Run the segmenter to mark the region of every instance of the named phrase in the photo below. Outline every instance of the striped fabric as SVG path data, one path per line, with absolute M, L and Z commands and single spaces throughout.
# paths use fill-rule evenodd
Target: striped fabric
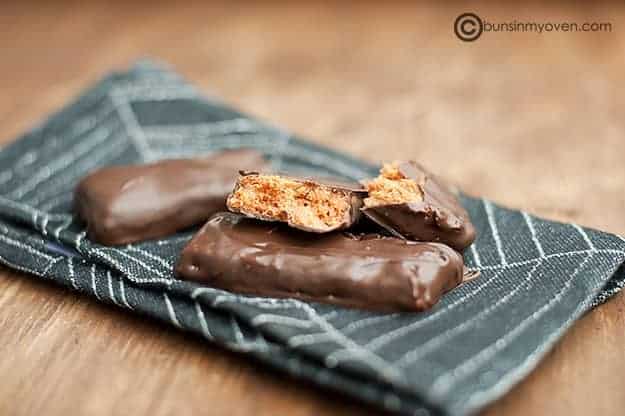
M 462 197 L 478 229 L 478 240 L 464 256 L 469 268 L 481 271 L 481 277 L 451 292 L 430 312 L 381 314 L 297 301 L 242 296 L 174 279 L 172 269 L 178 254 L 192 233 L 178 234 L 162 240 L 117 247 L 100 246 L 89 241 L 71 211 L 72 189 L 79 179 L 97 167 L 190 156 L 231 148 L 254 147 L 265 153 L 276 169 L 295 173 L 340 176 L 351 180 L 373 175 L 378 168 L 301 140 L 275 127 L 242 114 L 213 99 L 203 98 L 198 91 L 169 69 L 143 61 L 130 70 L 108 76 L 73 103 L 0 152 L 0 262 L 12 268 L 51 280 L 129 310 L 151 315 L 231 349 L 248 354 L 272 366 L 330 388 L 342 391 L 387 409 L 410 415 L 448 414 L 459 415 L 472 414 L 505 393 L 533 369 L 552 346 L 582 314 L 619 291 L 625 283 L 625 238 L 573 225 L 552 222 L 498 206 L 487 200 Z

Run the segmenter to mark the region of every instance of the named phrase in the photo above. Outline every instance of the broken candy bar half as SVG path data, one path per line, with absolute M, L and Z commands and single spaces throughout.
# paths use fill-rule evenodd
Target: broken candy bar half
M 365 193 L 364 188 L 358 184 L 351 185 L 340 183 L 327 182 L 320 180 L 304 179 L 278 175 L 242 172 L 233 191 L 227 199 L 227 206 L 230 211 L 260 220 L 284 222 L 292 227 L 309 232 L 324 233 L 347 228 L 357 222 Z
M 396 162 L 384 165 L 378 177 L 366 183 L 369 197 L 364 200 L 363 214 L 393 234 L 411 240 L 440 242 L 446 244 L 459 251 L 463 250 L 475 240 L 476 232 L 467 212 L 460 204 L 456 197 L 441 181 L 414 161 Z

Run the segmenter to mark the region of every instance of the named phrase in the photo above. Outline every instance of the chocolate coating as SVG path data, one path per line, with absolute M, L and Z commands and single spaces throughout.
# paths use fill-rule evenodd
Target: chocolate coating
M 424 310 L 434 305 L 442 294 L 461 283 L 463 276 L 463 260 L 457 252 L 443 244 L 412 242 L 396 238 L 376 235 L 356 236 L 345 233 L 332 233 L 315 236 L 281 225 L 262 222 L 231 213 L 218 213 L 213 216 L 184 249 L 176 267 L 176 276 L 182 279 L 197 281 L 213 287 L 240 293 L 274 297 L 286 297 L 377 310 Z
M 407 178 L 416 181 L 420 186 L 423 192 L 423 201 L 383 205 L 362 208 L 363 214 L 394 235 L 411 240 L 439 242 L 446 244 L 457 250 L 462 251 L 473 243 L 476 236 L 476 231 L 466 210 L 462 207 L 454 194 L 444 185 L 442 181 L 414 161 L 400 163 L 398 167 L 400 172 Z
M 236 182 L 239 168 L 256 169 L 268 166 L 261 153 L 250 149 L 221 152 L 204 158 L 160 161 L 152 164 L 110 167 L 99 170 L 84 178 L 77 186 L 74 197 L 75 212 L 86 222 L 89 239 L 104 245 L 116 245 L 130 243 L 164 236 L 207 220 L 213 213 L 224 210 L 226 197 Z

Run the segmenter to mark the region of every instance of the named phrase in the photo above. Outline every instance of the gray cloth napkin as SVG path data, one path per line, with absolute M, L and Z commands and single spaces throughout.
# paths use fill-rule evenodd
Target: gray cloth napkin
M 430 312 L 381 314 L 293 300 L 242 296 L 174 279 L 172 268 L 181 249 L 191 236 L 191 231 L 160 240 L 119 247 L 103 247 L 90 241 L 71 211 L 72 189 L 80 178 L 101 166 L 191 156 L 229 148 L 254 147 L 265 153 L 276 169 L 295 173 L 337 176 L 352 180 L 375 175 L 376 167 L 301 140 L 284 131 L 229 108 L 218 100 L 205 98 L 170 69 L 148 62 L 141 62 L 128 71 L 111 74 L 84 93 L 80 98 L 0 152 L 0 263 L 62 284 L 132 311 L 154 316 L 230 349 L 243 352 L 291 374 L 362 399 L 392 411 L 417 415 L 439 414 L 470 415 L 507 392 L 516 383 L 526 376 L 566 331 L 586 311 L 609 298 L 625 285 L 625 240 L 621 237 L 569 224 L 548 221 L 480 199 L 461 198 L 478 228 L 478 240 L 464 255 L 469 268 L 481 271 L 481 277 L 449 293 Z

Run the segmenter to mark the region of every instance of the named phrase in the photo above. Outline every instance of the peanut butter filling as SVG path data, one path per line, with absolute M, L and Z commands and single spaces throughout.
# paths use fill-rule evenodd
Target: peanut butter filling
M 287 222 L 295 227 L 311 230 L 330 230 L 341 227 L 351 215 L 352 206 L 350 192 L 312 182 L 295 180 L 285 177 L 273 175 L 258 175 L 254 174 L 241 177 L 227 201 L 228 208 L 232 211 L 267 220 Z
M 419 202 L 423 200 L 423 192 L 420 184 L 414 180 L 406 178 L 399 170 L 398 162 L 392 162 L 394 163 L 384 164 L 381 170 L 379 176 L 365 184 L 368 192 L 369 197 L 364 199 L 364 203 L 365 207 L 374 207 L 384 205 L 399 204 L 413 202 Z

